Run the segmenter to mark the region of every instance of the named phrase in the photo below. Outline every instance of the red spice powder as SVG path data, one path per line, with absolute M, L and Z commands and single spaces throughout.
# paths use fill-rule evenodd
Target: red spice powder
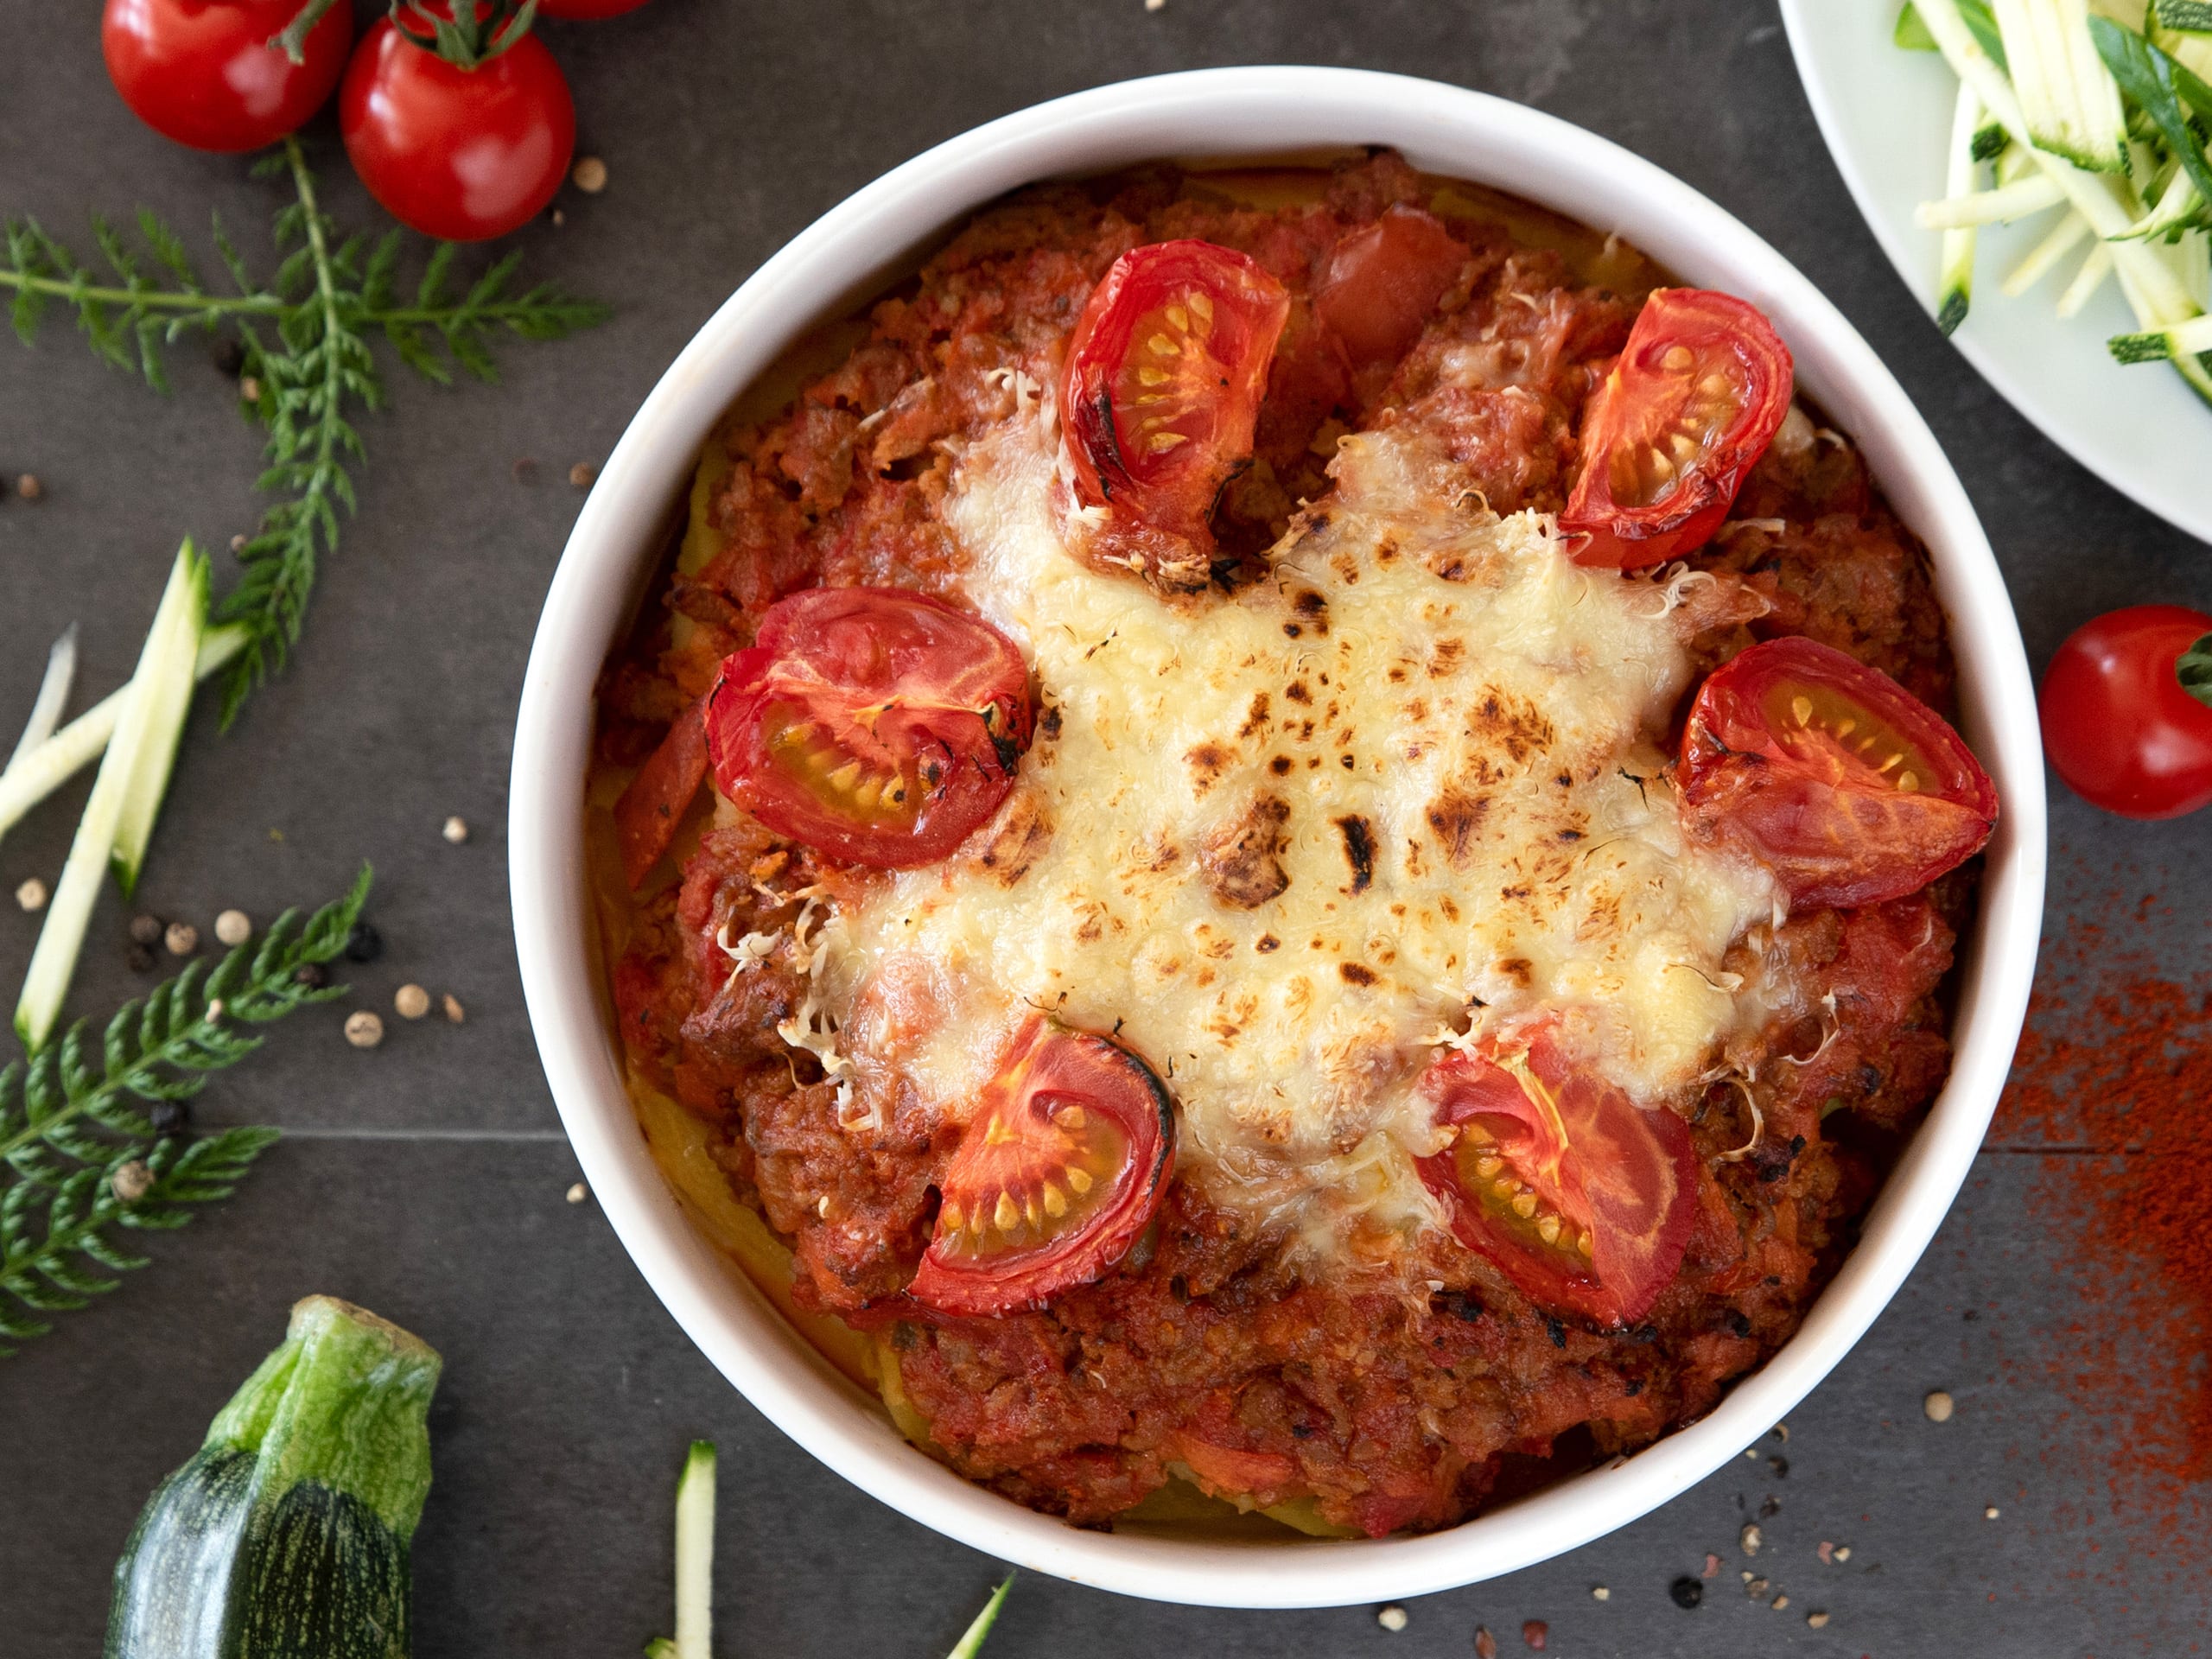
M 1990 1135 L 1990 1150 L 2039 1155 L 2030 1215 L 2055 1224 L 2063 1245 L 2059 1265 L 2086 1316 L 2036 1346 L 2034 1360 L 2070 1407 L 2059 1454 L 2072 1474 L 2103 1485 L 2102 1502 L 2058 1515 L 2104 1560 L 2091 1575 L 2109 1580 L 2127 1563 L 2171 1575 L 2203 1561 L 2212 1490 L 2212 990 L 2177 981 L 2149 953 L 2114 947 L 2102 926 L 2077 923 L 2050 944 L 2013 1071 Z M 2120 1534 L 2110 1553 L 2098 1541 L 2109 1525 Z

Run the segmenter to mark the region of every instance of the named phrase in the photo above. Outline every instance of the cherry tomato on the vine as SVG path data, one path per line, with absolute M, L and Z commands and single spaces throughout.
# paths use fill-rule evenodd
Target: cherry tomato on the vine
M 340 97 L 340 129 L 349 156 L 370 194 L 400 221 L 427 235 L 455 241 L 483 240 L 506 234 L 529 221 L 549 205 L 566 175 L 575 144 L 575 113 L 568 84 L 550 53 L 532 34 L 515 37 L 503 22 L 491 26 L 485 48 L 470 66 L 451 60 L 385 18 L 370 29 L 347 67 Z M 415 0 L 404 14 L 429 32 L 433 21 L 449 15 L 443 0 L 433 7 Z
M 108 0 L 102 16 L 102 51 L 111 78 L 127 105 L 146 124 L 178 143 L 217 153 L 257 149 L 288 135 L 312 117 L 340 80 L 352 35 L 351 7 L 334 4 L 306 35 L 298 65 L 270 43 L 298 14 L 302 0 Z
M 2059 775 L 2077 794 L 2106 810 L 2133 818 L 2159 819 L 2182 816 L 2212 803 L 2212 615 L 2178 606 L 2152 605 L 2124 608 L 2092 620 L 2069 636 L 2054 656 L 2041 688 L 2040 715 L 2046 752 Z

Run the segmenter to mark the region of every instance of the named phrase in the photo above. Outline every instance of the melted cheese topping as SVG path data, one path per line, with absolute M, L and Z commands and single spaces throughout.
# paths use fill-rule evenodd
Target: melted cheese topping
M 972 561 L 971 600 L 1026 650 L 1058 725 L 1046 721 L 1003 811 L 946 865 L 896 874 L 826 925 L 821 984 L 864 1088 L 893 1075 L 951 1121 L 963 1121 L 1014 1027 L 1033 1008 L 1119 1037 L 1165 1077 L 1179 1106 L 1179 1166 L 1211 1199 L 1323 1261 L 1389 1257 L 1392 1241 L 1442 1219 L 1410 1162 L 1441 1143 L 1414 1083 L 1436 1046 L 1549 1011 L 1572 1045 L 1656 1110 L 1692 1084 L 1740 1020 L 1722 955 L 1776 900 L 1765 874 L 1685 844 L 1654 742 L 1689 674 L 1661 587 L 1573 565 L 1540 514 L 1497 518 L 1451 489 L 1418 435 L 1385 430 L 1344 442 L 1329 502 L 1278 549 L 1276 578 L 1232 597 L 1172 602 L 1071 556 L 1057 527 L 1051 429 L 1025 411 L 963 456 L 944 514 Z

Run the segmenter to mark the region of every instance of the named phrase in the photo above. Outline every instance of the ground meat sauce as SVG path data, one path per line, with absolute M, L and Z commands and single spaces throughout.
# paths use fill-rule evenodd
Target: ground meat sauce
M 873 1332 L 940 1456 L 1009 1497 L 1082 1523 L 1107 1521 L 1179 1474 L 1206 1490 L 1373 1535 L 1451 1523 L 1499 1497 L 1638 1445 L 1710 1409 L 1726 1386 L 1787 1339 L 1846 1250 L 1890 1160 L 1948 1073 L 1946 977 L 1972 888 L 1968 871 L 1881 906 L 1793 914 L 1764 960 L 1786 957 L 1813 1013 L 1750 1044 L 1757 1082 L 1713 1084 L 1690 1114 L 1701 1167 L 1696 1225 L 1679 1276 L 1633 1330 L 1603 1335 L 1541 1311 L 1440 1230 L 1390 1290 L 1300 1281 L 1184 1183 L 1118 1272 L 1039 1311 L 964 1320 L 921 1312 L 899 1296 L 928 1241 L 957 1128 L 908 1133 L 908 1113 L 869 1138 L 840 1128 L 832 1084 L 776 1030 L 802 1007 L 806 981 L 775 961 L 735 976 L 717 942 L 798 921 L 804 890 L 830 902 L 871 878 L 833 868 L 723 806 L 671 882 L 638 902 L 613 979 L 621 1032 L 633 1066 L 709 1126 L 715 1158 L 795 1254 L 797 1301 Z M 1497 512 L 1559 509 L 1573 480 L 1580 411 L 1658 275 L 1630 251 L 1421 176 L 1383 153 L 1293 190 L 1160 171 L 1028 193 L 982 215 L 870 317 L 866 337 L 775 419 L 726 431 L 728 467 L 709 509 L 722 550 L 671 586 L 602 684 L 602 763 L 634 765 L 779 596 L 817 582 L 946 589 L 963 559 L 938 513 L 951 470 L 945 444 L 1005 417 L 1010 372 L 1052 365 L 1090 285 L 1129 247 L 1192 236 L 1243 251 L 1278 276 L 1294 296 L 1250 465 L 1217 505 L 1216 580 L 1232 585 L 1281 531 L 1301 499 L 1319 499 L 1338 433 L 1411 421 L 1439 434 Z M 1923 550 L 1872 490 L 1856 450 L 1798 406 L 1743 492 L 1729 524 L 1690 563 L 1719 580 L 1681 586 L 1700 671 L 1762 638 L 1804 633 L 1882 669 L 1939 711 L 1952 704 L 1951 662 Z M 1471 252 L 1465 275 L 1403 357 L 1351 372 L 1316 343 L 1313 276 L 1333 244 L 1399 201 L 1439 208 Z

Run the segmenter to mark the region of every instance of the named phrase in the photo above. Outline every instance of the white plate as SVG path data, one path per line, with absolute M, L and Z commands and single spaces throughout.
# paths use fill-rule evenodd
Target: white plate
M 2027 294 L 2011 299 L 1999 289 L 2003 276 L 2057 219 L 2056 208 L 2013 225 L 1987 228 L 1980 238 L 1972 309 L 1952 340 L 1976 369 L 2055 443 L 2113 487 L 2198 538 L 2212 542 L 2212 414 L 2165 365 L 2120 366 L 2108 356 L 2106 339 L 2139 326 L 2111 280 L 2080 315 L 2063 323 L 2054 315 L 2055 301 L 2082 257 L 2077 251 Z M 1941 194 L 1957 81 L 1939 55 L 1897 49 L 1891 37 L 1900 0 L 1781 0 L 1782 15 L 1809 101 L 1839 169 L 1888 257 L 1925 308 L 1934 310 L 1940 237 L 1914 224 L 1916 205 Z

